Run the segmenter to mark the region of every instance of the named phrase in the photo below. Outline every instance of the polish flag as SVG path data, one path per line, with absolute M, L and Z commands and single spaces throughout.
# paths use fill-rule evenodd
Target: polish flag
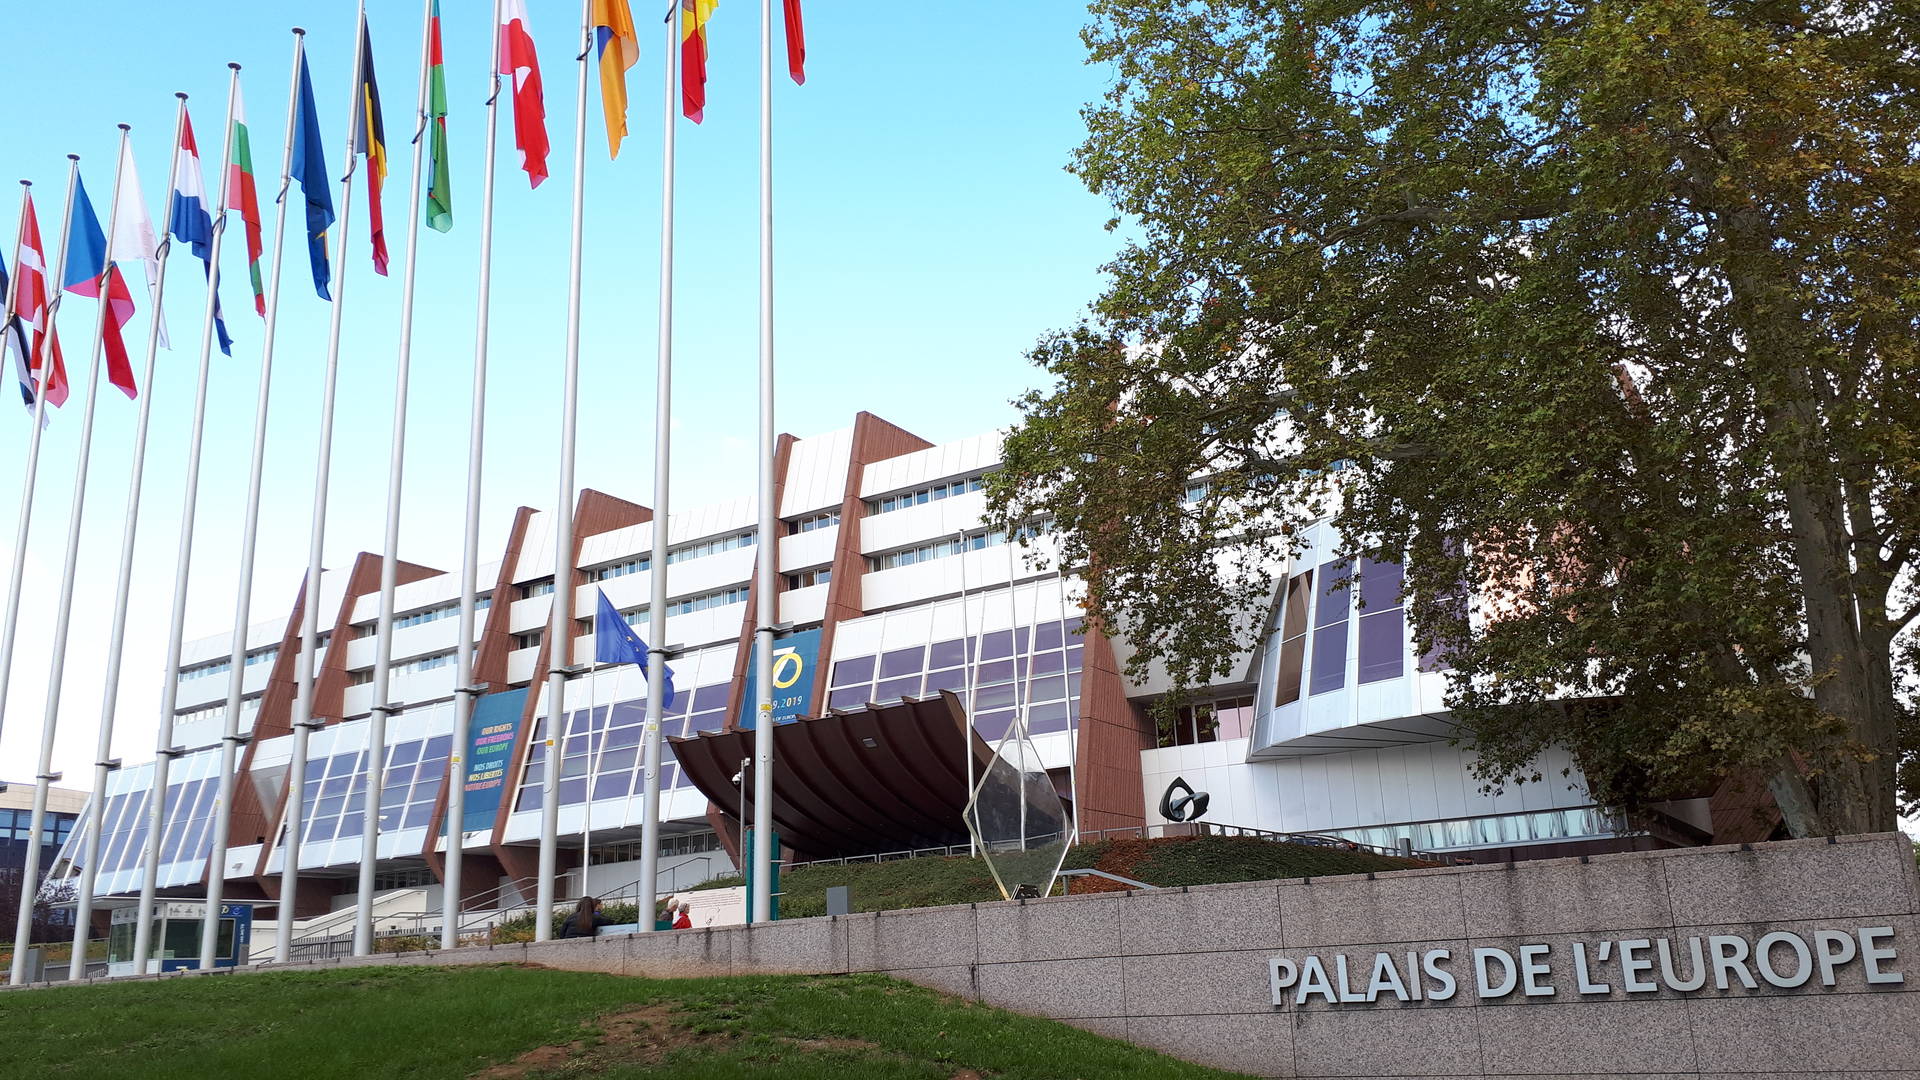
M 538 59 L 524 0 L 507 0 L 503 7 L 497 52 L 498 75 L 511 77 L 512 83 L 515 141 L 522 154 L 522 166 L 529 176 L 531 186 L 536 188 L 548 175 L 546 160 L 549 148 Z

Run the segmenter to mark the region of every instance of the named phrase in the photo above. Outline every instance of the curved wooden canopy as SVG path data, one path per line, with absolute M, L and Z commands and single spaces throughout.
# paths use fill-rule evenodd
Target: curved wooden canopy
M 830 858 L 967 843 L 963 814 L 969 794 L 965 753 L 973 755 L 973 776 L 977 778 L 992 759 L 993 749 L 971 729 L 959 697 L 943 690 L 938 697 L 873 704 L 780 725 L 774 729 L 774 821 L 784 845 L 811 858 Z M 739 812 L 741 792 L 732 779 L 753 754 L 753 731 L 734 730 L 670 739 L 675 756 L 694 786 L 729 815 Z M 750 821 L 754 810 L 749 781 L 745 814 Z

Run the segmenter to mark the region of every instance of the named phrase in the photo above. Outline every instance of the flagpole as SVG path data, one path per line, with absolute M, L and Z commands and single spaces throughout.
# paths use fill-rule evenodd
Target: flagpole
M 209 373 L 219 311 L 218 303 L 219 263 L 225 227 L 231 170 L 226 164 L 233 152 L 234 111 L 238 95 L 240 65 L 229 62 L 231 71 L 218 201 L 209 211 L 211 235 L 208 259 L 208 293 L 203 312 L 203 330 L 190 443 L 188 471 L 177 559 L 165 681 L 162 692 L 162 747 L 171 748 L 195 515 Z M 207 876 L 207 903 L 203 921 L 200 968 L 211 969 L 216 950 L 234 791 L 245 673 L 245 631 L 241 631 L 239 661 L 232 662 L 223 728 L 221 766 Z
M 751 910 L 753 922 L 771 921 L 772 873 L 778 855 L 769 841 L 773 831 L 772 652 L 776 620 L 775 567 L 778 556 L 773 468 L 774 430 L 773 220 L 772 209 L 772 0 L 761 0 L 760 261 L 760 291 L 758 543 L 761 549 L 756 564 L 757 623 L 754 661 L 756 690 L 754 834 Z
M 26 955 L 31 933 L 34 900 L 38 892 L 41 846 L 49 787 L 57 775 L 52 772 L 52 753 L 58 718 L 82 526 L 105 327 L 111 303 L 110 288 L 114 267 L 111 257 L 129 126 L 121 123 L 121 159 L 116 165 L 113 201 L 106 232 L 105 270 L 96 281 L 99 293 L 95 336 L 92 344 L 86 404 L 83 413 L 60 594 L 54 628 L 29 836 L 22 873 L 22 891 L 10 980 L 16 985 L 24 981 Z M 68 216 L 71 223 L 73 207 L 69 201 Z
M 399 525 L 403 484 L 409 374 L 421 198 L 425 184 L 422 174 L 426 138 L 433 0 L 424 0 L 421 57 L 416 130 L 413 139 L 413 168 L 394 393 L 385 530 L 373 678 L 374 699 L 368 728 L 370 753 L 370 771 L 375 760 L 384 761 L 387 719 L 398 710 L 391 697 L 392 637 L 398 562 Z M 366 798 L 355 934 L 356 945 L 364 939 L 370 946 L 373 930 L 372 906 L 382 790 L 370 784 Z
M 33 418 L 7 596 L 4 630 L 0 630 L 0 729 L 4 728 L 6 700 L 14 650 L 40 449 L 45 423 L 47 370 L 35 374 L 30 341 L 23 362 L 28 370 L 30 383 L 36 388 Z M 15 273 L 9 284 L 6 313 L 9 320 L 16 318 L 23 275 L 18 254 L 24 249 L 24 236 L 32 182 L 22 178 L 23 196 L 15 253 Z M 66 237 L 63 229 L 57 274 L 63 273 Z M 52 337 L 54 300 L 49 299 L 47 338 Z
M 660 798 L 660 730 L 665 707 L 664 688 L 666 662 L 667 564 L 670 541 L 670 477 L 673 317 L 676 97 L 679 8 L 676 2 L 666 19 L 665 78 L 663 101 L 663 159 L 656 379 L 654 518 L 649 621 L 650 650 L 646 672 L 646 708 L 643 735 L 643 825 L 639 911 L 641 933 L 653 933 L 657 888 Z
M 317 449 L 313 479 L 313 526 L 307 537 L 307 568 L 300 623 L 300 655 L 293 658 L 297 692 L 294 698 L 294 752 L 304 772 L 307 759 L 307 741 L 324 721 L 313 720 L 313 667 L 321 633 L 321 559 L 326 541 L 326 485 L 334 457 L 334 391 L 340 380 L 340 318 L 344 312 L 348 271 L 348 214 L 353 208 L 353 172 L 358 163 L 353 153 L 353 116 L 359 105 L 359 71 L 363 38 L 358 27 L 367 20 L 367 4 L 362 0 L 353 35 L 353 99 L 348 102 L 348 170 L 340 179 L 340 237 L 334 258 L 334 298 L 326 339 L 326 372 L 321 393 L 321 443 Z M 300 863 L 291 855 L 280 866 L 280 905 L 289 909 L 295 905 L 300 891 Z M 296 845 L 305 811 L 302 799 L 289 798 L 286 813 L 288 836 Z M 387 748 L 368 748 L 369 786 L 374 785 L 374 765 Z M 360 956 L 359 929 L 355 925 L 353 951 Z M 361 835 L 361 844 L 372 844 L 376 838 Z M 279 944 L 286 945 L 284 933 Z
M 97 738 L 93 783 L 88 809 L 87 836 L 68 977 L 71 982 L 85 978 L 87 943 L 97 877 L 101 827 L 104 822 L 104 799 L 109 773 L 119 765 L 110 758 L 124 644 L 150 417 L 154 394 L 154 370 L 162 325 L 161 312 L 167 277 L 171 240 L 164 232 L 157 247 L 158 265 L 151 295 L 154 307 L 149 329 L 144 370 L 140 386 L 144 388 L 138 411 L 124 525 Z M 176 93 L 178 103 L 168 184 L 177 173 L 182 127 L 186 113 L 187 94 Z
M 577 420 L 582 264 L 584 177 L 588 60 L 591 54 L 591 0 L 582 0 L 576 119 L 567 338 L 563 393 L 563 421 L 560 474 L 556 507 L 554 596 L 549 635 L 547 749 L 538 868 L 535 941 L 551 938 L 557 864 L 559 777 L 564 740 L 556 750 L 553 737 L 566 715 L 564 698 L 567 680 L 573 670 L 572 644 L 574 464 Z
M 314 669 L 318 645 L 318 626 L 334 416 L 343 314 L 353 176 L 359 161 L 354 153 L 355 110 L 364 109 L 359 92 L 364 40 L 365 4 L 362 0 L 358 13 L 349 111 L 346 170 L 341 179 L 341 196 L 327 355 L 322 395 L 301 636 L 301 650 L 296 660 L 297 691 L 294 715 L 297 743 L 302 732 L 310 732 L 313 720 Z M 367 786 L 375 789 L 383 778 L 384 746 L 368 745 Z M 294 903 L 298 868 L 290 860 L 283 868 L 282 905 Z M 362 926 L 356 924 L 352 954 L 363 955 L 370 951 L 370 941 L 362 941 Z M 361 844 L 377 846 L 377 837 L 362 834 Z M 290 793 L 300 778 L 290 777 Z
M 280 251 L 286 239 L 286 198 L 294 183 L 294 118 L 300 104 L 300 68 L 307 46 L 307 31 L 294 26 L 294 57 L 286 91 L 286 141 L 280 153 L 280 188 L 274 199 L 280 208 L 273 222 L 273 269 L 267 273 L 267 321 L 259 346 L 259 387 L 253 401 L 253 455 L 248 472 L 246 523 L 240 532 L 240 573 L 234 594 L 234 638 L 240 647 L 240 669 L 246 669 L 246 636 L 253 606 L 253 549 L 259 534 L 259 493 L 267 459 L 267 412 L 273 400 L 273 348 L 280 321 Z M 175 616 L 167 692 L 170 697 L 179 674 L 180 626 L 186 614 L 186 568 L 190 554 L 182 548 L 175 587 Z M 292 805 L 298 808 L 307 770 L 307 742 L 304 728 L 296 728 L 292 758 L 286 766 L 286 790 L 292 793 Z M 276 907 L 275 962 L 285 963 L 295 910 L 282 871 L 280 902 Z M 173 710 L 161 712 L 161 742 L 157 759 L 156 792 L 165 792 L 162 781 L 173 751 Z M 140 935 L 150 927 L 159 860 L 149 853 L 146 885 L 140 893 Z M 228 680 L 226 746 L 233 746 L 240 722 L 240 705 L 232 695 L 232 680 Z M 288 842 L 281 847 L 285 867 L 300 866 L 300 829 L 288 827 Z M 232 792 L 234 769 L 225 752 L 221 757 L 221 789 Z M 157 836 L 164 821 L 156 808 L 148 836 Z M 218 245 L 226 225 L 216 225 L 212 240 Z M 221 186 L 227 184 L 231 166 L 223 163 Z M 227 140 L 232 140 L 232 111 L 228 107 Z M 228 842 L 224 831 L 212 838 L 216 845 Z M 240 67 L 234 65 L 234 86 L 240 85 Z M 221 208 L 221 224 L 228 220 L 224 197 Z
M 477 612 L 478 541 L 485 425 L 493 209 L 497 150 L 497 106 L 501 86 L 499 75 L 500 3 L 493 0 L 491 92 L 486 102 L 485 156 L 480 234 L 479 277 L 470 415 L 470 429 L 454 705 L 454 731 L 448 772 L 447 845 L 444 867 L 442 949 L 457 946 L 457 923 L 462 904 L 462 873 L 466 776 L 461 764 L 470 744 L 471 717 L 480 688 L 474 685 L 474 636 Z M 505 597 L 494 597 L 495 602 L 506 603 Z

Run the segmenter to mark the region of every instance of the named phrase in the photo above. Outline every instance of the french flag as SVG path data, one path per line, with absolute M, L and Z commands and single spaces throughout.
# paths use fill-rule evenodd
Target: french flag
M 202 260 L 210 286 L 216 290 L 214 304 L 216 329 L 223 354 L 231 355 L 231 342 L 217 298 L 217 283 L 214 279 L 211 246 L 213 235 L 212 221 L 204 191 L 200 160 L 190 119 L 183 110 L 181 120 L 181 135 L 171 192 L 168 230 L 175 239 L 189 244 L 194 256 Z

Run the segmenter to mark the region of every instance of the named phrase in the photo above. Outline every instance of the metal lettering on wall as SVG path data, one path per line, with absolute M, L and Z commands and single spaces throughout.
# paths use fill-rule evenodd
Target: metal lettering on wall
M 1465 990 L 1482 999 L 1499 999 L 1518 993 L 1527 998 L 1553 998 L 1560 990 L 1551 982 L 1556 971 L 1573 974 L 1572 986 L 1579 995 L 1608 995 L 1618 988 L 1628 994 L 1699 991 L 1710 984 L 1715 990 L 1835 986 L 1838 975 L 1857 966 L 1868 985 L 1904 984 L 1904 975 L 1895 969 L 1894 927 L 1882 925 L 1845 930 L 1775 931 L 1752 940 L 1742 935 L 1604 939 L 1593 943 L 1573 942 L 1565 952 L 1551 944 L 1523 944 L 1515 948 L 1479 947 L 1457 958 L 1449 948 L 1376 953 L 1367 972 L 1350 971 L 1347 955 L 1270 958 L 1269 971 L 1273 1005 L 1337 1004 L 1449 1000 Z

